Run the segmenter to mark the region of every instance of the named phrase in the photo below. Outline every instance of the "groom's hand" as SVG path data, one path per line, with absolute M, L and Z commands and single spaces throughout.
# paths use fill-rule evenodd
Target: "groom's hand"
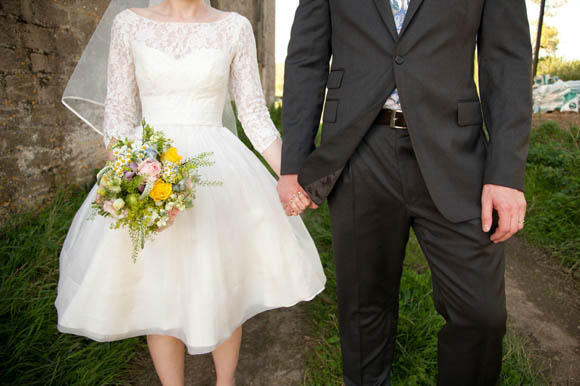
M 288 216 L 297 215 L 303 212 L 306 208 L 315 206 L 307 194 L 298 182 L 298 174 L 291 174 L 289 175 L 282 175 L 278 181 L 277 190 L 279 194 L 280 200 Z
M 492 225 L 492 215 L 493 209 L 497 210 L 499 218 L 499 222 L 497 230 L 491 235 L 490 240 L 494 243 L 499 243 L 507 240 L 524 227 L 524 222 L 526 211 L 526 201 L 523 192 L 518 190 L 502 186 L 490 184 L 486 184 L 483 188 L 482 195 L 482 212 L 481 216 L 482 224 L 482 228 L 484 232 L 489 232 Z

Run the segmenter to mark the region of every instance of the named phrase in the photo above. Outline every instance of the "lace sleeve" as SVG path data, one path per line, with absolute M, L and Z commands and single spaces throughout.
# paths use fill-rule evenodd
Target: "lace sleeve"
M 111 38 L 108 62 L 107 81 L 107 92 L 105 100 L 104 122 L 103 126 L 105 146 L 113 138 L 123 139 L 125 137 L 132 137 L 135 133 L 135 128 L 139 123 L 140 109 L 140 105 L 133 58 L 129 43 L 127 39 L 128 35 L 123 29 L 123 22 L 116 18 L 113 24 L 111 32 Z
M 244 17 L 234 57 L 231 68 L 230 77 L 231 90 L 237 106 L 239 118 L 246 134 L 257 151 L 263 153 L 273 142 L 277 140 L 280 136 L 271 119 L 265 101 L 261 84 L 257 62 L 256 45 L 250 22 Z

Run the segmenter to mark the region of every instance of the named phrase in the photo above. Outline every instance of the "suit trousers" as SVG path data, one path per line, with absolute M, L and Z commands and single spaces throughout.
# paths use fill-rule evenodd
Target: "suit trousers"
M 488 234 L 482 231 L 480 218 L 458 223 L 449 222 L 437 209 L 430 196 L 415 156 L 408 131 L 375 124 L 367 133 L 350 159 L 328 199 L 330 210 L 338 291 L 339 321 L 345 385 L 390 385 L 398 316 L 398 296 L 406 245 L 412 226 L 432 273 L 434 306 L 447 322 L 438 334 L 438 386 L 496 385 L 501 368 L 502 340 L 505 333 L 507 315 L 505 302 L 503 245 L 491 243 L 489 238 L 495 227 Z

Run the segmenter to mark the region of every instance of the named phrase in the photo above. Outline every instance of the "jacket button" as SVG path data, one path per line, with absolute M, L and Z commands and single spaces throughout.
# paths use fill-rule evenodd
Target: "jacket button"
M 395 63 L 398 65 L 402 65 L 404 62 L 405 61 L 403 57 L 401 56 L 396 56 L 395 59 Z

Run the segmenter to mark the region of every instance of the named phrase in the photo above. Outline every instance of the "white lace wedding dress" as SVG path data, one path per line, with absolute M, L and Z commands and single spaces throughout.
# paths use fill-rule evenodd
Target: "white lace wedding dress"
M 268 115 L 259 79 L 254 38 L 250 23 L 242 16 L 232 13 L 217 22 L 199 23 L 157 22 L 126 10 L 117 15 L 112 28 L 107 97 L 105 105 L 105 139 L 137 135 L 141 116 L 157 129 L 163 129 L 173 140 L 184 157 L 210 151 L 215 165 L 201 170 L 205 179 L 221 181 L 223 186 L 198 188 L 195 208 L 179 214 L 173 226 L 158 235 L 140 254 L 136 264 L 131 259 L 131 243 L 126 231 L 109 229 L 110 220 L 104 218 L 88 219 L 96 192 L 94 187 L 74 219 L 60 256 L 60 277 L 56 303 L 59 331 L 85 336 L 98 341 L 109 341 L 147 334 L 171 335 L 182 340 L 191 354 L 207 353 L 229 338 L 238 326 L 257 313 L 311 299 L 324 289 L 325 278 L 315 246 L 300 218 L 286 216 L 278 199 L 275 180 L 254 155 L 227 129 L 221 126 L 222 113 L 229 83 L 245 131 L 258 152 L 267 149 L 279 136 Z

